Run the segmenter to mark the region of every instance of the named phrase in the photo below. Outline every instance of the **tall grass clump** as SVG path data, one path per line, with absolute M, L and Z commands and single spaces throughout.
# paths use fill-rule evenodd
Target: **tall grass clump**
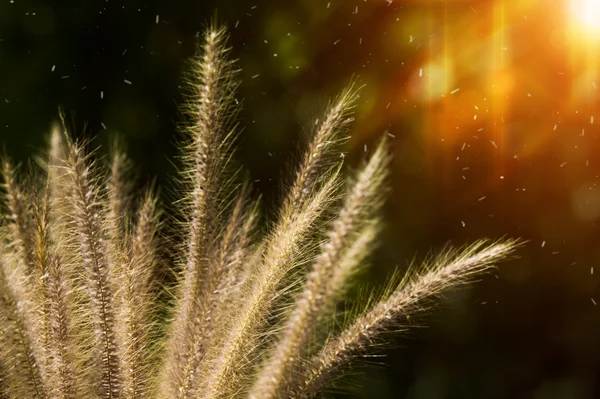
M 349 126 L 359 90 L 352 85 L 331 101 L 315 125 L 312 137 L 288 183 L 279 208 L 262 223 L 254 190 L 231 168 L 232 144 L 237 136 L 236 66 L 229 58 L 225 30 L 214 26 L 207 31 L 191 64 L 181 146 L 182 160 L 174 192 L 176 213 L 163 211 L 155 186 L 139 192 L 131 179 L 131 163 L 117 144 L 105 163 L 86 152 L 86 143 L 71 139 L 64 122 L 53 129 L 43 169 L 27 175 L 7 157 L 2 158 L 3 189 L 0 258 L 0 398 L 106 398 L 228 399 L 312 398 L 328 388 L 363 356 L 378 350 L 384 333 L 404 328 L 446 290 L 468 282 L 513 252 L 516 241 L 481 241 L 461 249 L 447 249 L 410 270 L 403 278 L 392 278 L 387 289 L 371 294 L 362 306 L 348 306 L 344 299 L 377 241 L 391 159 L 385 138 L 350 178 L 344 179 L 338 153 Z M 175 283 L 160 277 L 173 271 Z M 343 307 L 356 309 L 350 313 L 338 312 Z

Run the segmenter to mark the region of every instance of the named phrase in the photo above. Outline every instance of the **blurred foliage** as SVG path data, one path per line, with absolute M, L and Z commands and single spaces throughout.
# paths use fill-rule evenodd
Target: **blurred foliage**
M 431 326 L 398 338 L 379 366 L 342 383 L 355 387 L 350 398 L 483 398 L 586 399 L 600 396 L 597 380 L 600 369 L 598 286 L 600 239 L 597 222 L 600 215 L 600 157 L 596 87 L 598 43 L 577 30 L 579 24 L 570 18 L 568 1 L 511 0 L 331 0 L 252 1 L 233 0 L 171 1 L 51 1 L 3 0 L 0 4 L 0 140 L 10 154 L 23 162 L 42 147 L 49 128 L 62 106 L 74 131 L 105 147 L 111 134 L 122 134 L 144 180 L 154 177 L 167 186 L 172 164 L 186 60 L 194 53 L 196 35 L 215 14 L 230 27 L 234 57 L 240 58 L 244 126 L 238 156 L 269 205 L 281 194 L 278 184 L 289 172 L 289 154 L 296 154 L 325 100 L 354 78 L 365 84 L 351 140 L 346 147 L 348 163 L 354 166 L 380 134 L 391 134 L 395 153 L 393 187 L 387 206 L 386 231 L 368 279 L 378 282 L 395 267 L 402 267 L 449 241 L 457 245 L 482 237 L 513 236 L 530 240 L 518 259 L 505 265 L 471 289 L 455 292 L 423 323 Z

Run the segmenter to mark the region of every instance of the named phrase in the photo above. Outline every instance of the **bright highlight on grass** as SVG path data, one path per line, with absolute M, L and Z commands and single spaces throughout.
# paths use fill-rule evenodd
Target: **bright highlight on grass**
M 571 0 L 571 8 L 573 16 L 575 20 L 575 25 L 584 30 L 590 33 L 594 33 L 600 35 L 600 0 Z

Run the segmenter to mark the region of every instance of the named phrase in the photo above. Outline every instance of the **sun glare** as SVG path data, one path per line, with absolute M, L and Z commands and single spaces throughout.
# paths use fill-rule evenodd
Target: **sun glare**
M 600 0 L 571 0 L 571 6 L 576 25 L 585 30 L 594 32 L 600 34 Z

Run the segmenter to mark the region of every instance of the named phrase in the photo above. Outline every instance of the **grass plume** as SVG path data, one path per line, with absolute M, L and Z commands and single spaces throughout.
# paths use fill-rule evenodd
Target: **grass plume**
M 311 337 L 311 332 L 316 330 L 319 318 L 327 313 L 327 306 L 334 302 L 336 294 L 342 290 L 361 258 L 361 254 L 365 253 L 370 247 L 372 227 L 367 228 L 364 234 L 355 234 L 361 231 L 361 225 L 367 224 L 374 217 L 379 207 L 383 181 L 387 173 L 388 161 L 384 139 L 369 162 L 359 174 L 356 182 L 350 187 L 338 217 L 332 222 L 327 241 L 322 246 L 321 253 L 314 262 L 311 270 L 308 274 L 303 290 L 296 300 L 295 305 L 284 326 L 280 341 L 273 347 L 267 361 L 262 368 L 251 395 L 252 399 L 280 397 L 284 381 L 288 379 L 296 362 L 300 359 L 303 351 Z
M 137 223 L 133 232 L 129 233 L 125 240 L 125 255 L 118 271 L 120 286 L 117 296 L 118 300 L 118 310 L 116 323 L 122 384 L 122 398 L 143 398 L 149 396 L 152 388 L 151 374 L 155 368 L 154 349 L 151 340 L 151 333 L 154 329 L 153 312 L 153 296 L 155 292 L 152 280 L 153 271 L 160 264 L 158 248 L 160 244 L 160 214 L 156 198 L 151 192 L 144 197 L 138 213 Z
M 33 209 L 35 240 L 35 254 L 34 258 L 36 266 L 33 276 L 35 286 L 32 290 L 36 295 L 39 308 L 38 322 L 40 331 L 38 339 L 44 350 L 43 380 L 49 397 L 63 399 L 75 399 L 84 394 L 86 388 L 81 385 L 85 381 L 83 368 L 77 357 L 81 343 L 75 333 L 77 327 L 78 315 L 74 308 L 76 292 L 69 269 L 60 255 L 61 250 L 52 239 L 50 235 L 51 224 L 49 196 L 49 188 L 46 189 L 42 198 L 34 202 Z
M 111 399 L 120 396 L 120 378 L 115 318 L 116 314 L 114 278 L 115 278 L 115 265 L 110 265 L 113 258 L 108 253 L 107 220 L 106 211 L 103 201 L 100 184 L 94 170 L 88 163 L 88 158 L 80 144 L 69 141 L 68 146 L 68 163 L 67 170 L 71 180 L 71 198 L 73 202 L 73 208 L 74 234 L 78 236 L 79 249 L 81 256 L 81 263 L 87 276 L 87 289 L 91 302 L 91 310 L 95 334 L 95 344 L 96 358 L 98 362 L 100 385 L 100 397 Z
M 213 27 L 206 32 L 201 45 L 200 56 L 192 61 L 193 74 L 190 80 L 192 94 L 185 108 L 190 121 L 184 128 L 188 143 L 183 156 L 184 168 L 182 173 L 185 215 L 182 223 L 187 235 L 180 260 L 184 268 L 179 297 L 176 304 L 176 313 L 167 344 L 167 356 L 160 391 L 172 397 L 182 399 L 191 396 L 197 385 L 197 375 L 207 349 L 213 328 L 212 323 L 214 306 L 218 298 L 217 290 L 225 270 L 220 262 L 210 255 L 219 252 L 217 243 L 218 223 L 224 200 L 221 188 L 226 178 L 225 171 L 235 128 L 232 117 L 237 112 L 234 107 L 235 71 L 231 62 L 225 58 L 229 50 L 226 43 L 226 34 L 222 28 Z
M 468 282 L 512 253 L 518 242 L 509 240 L 495 242 L 481 241 L 462 249 L 448 249 L 414 268 L 382 295 L 371 293 L 362 311 L 355 312 L 340 329 L 334 314 L 365 265 L 377 242 L 391 156 L 385 137 L 352 177 L 345 181 L 340 152 L 360 94 L 355 82 L 329 103 L 314 124 L 312 136 L 285 190 L 279 209 L 267 218 L 260 215 L 260 197 L 246 180 L 232 168 L 233 144 L 239 132 L 236 119 L 240 106 L 234 95 L 238 84 L 235 63 L 230 60 L 226 30 L 213 24 L 202 37 L 187 80 L 189 89 L 183 109 L 181 161 L 172 214 L 165 211 L 155 186 L 139 190 L 132 180 L 132 166 L 121 146 L 116 145 L 106 163 L 85 150 L 86 144 L 71 139 L 65 124 L 53 126 L 46 163 L 27 178 L 4 156 L 2 160 L 3 184 L 0 261 L 0 398 L 121 399 L 231 399 L 312 398 L 324 391 L 358 359 L 378 349 L 385 333 L 404 328 L 446 290 Z M 166 274 L 175 266 L 175 288 L 156 277 Z
M 410 319 L 426 308 L 426 302 L 449 288 L 468 282 L 475 276 L 492 266 L 497 259 L 505 257 L 512 253 L 516 245 L 514 241 L 488 244 L 484 241 L 480 241 L 462 250 L 447 250 L 428 264 L 421 266 L 424 270 L 409 273 L 390 295 L 376 303 L 372 308 L 356 318 L 354 322 L 334 338 L 330 339 L 318 353 L 311 358 L 303 370 L 290 384 L 287 395 L 296 398 L 311 398 L 324 389 L 329 382 L 354 358 L 369 352 L 375 341 L 382 333 L 400 325 L 408 323 Z
M 44 392 L 40 372 L 34 352 L 34 338 L 31 333 L 30 320 L 24 313 L 25 311 L 20 301 L 22 282 L 18 274 L 11 270 L 9 257 L 4 251 L 0 260 L 0 334 L 2 353 L 0 358 L 6 375 L 2 389 L 10 398 L 44 398 Z
M 9 159 L 7 157 L 2 164 L 2 173 L 4 181 L 6 216 L 11 230 L 12 242 L 14 250 L 18 253 L 24 265 L 30 270 L 34 268 L 33 240 L 31 220 L 29 214 L 29 204 L 26 200 L 26 194 L 23 189 L 17 182 L 17 173 L 16 169 Z

